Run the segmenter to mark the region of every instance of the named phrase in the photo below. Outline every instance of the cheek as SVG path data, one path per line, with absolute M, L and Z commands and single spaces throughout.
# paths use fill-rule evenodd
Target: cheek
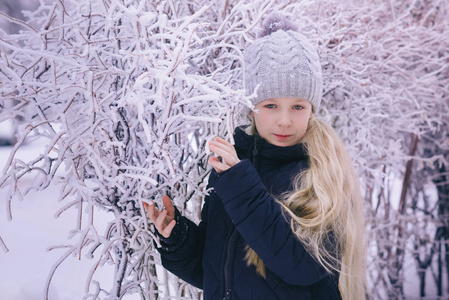
M 261 118 L 260 114 L 253 114 L 253 118 L 255 126 L 258 127 L 262 124 L 264 123 L 262 121 L 261 123 Z
M 308 128 L 308 122 L 298 122 L 296 125 L 297 131 L 298 129 L 298 134 L 304 135 Z
M 260 135 L 263 137 L 264 137 L 266 129 L 269 125 L 266 119 L 265 119 L 259 115 L 255 115 L 253 121 L 254 119 L 254 124 L 255 128 L 259 134 Z

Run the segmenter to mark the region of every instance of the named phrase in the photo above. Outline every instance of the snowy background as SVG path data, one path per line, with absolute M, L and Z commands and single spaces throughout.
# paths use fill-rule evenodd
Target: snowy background
M 12 204 L 13 220 L 8 222 L 4 205 L 0 210 L 0 228 L 1 236 L 9 249 L 7 253 L 0 252 L 0 300 L 20 300 L 43 299 L 44 290 L 48 276 L 65 251 L 61 249 L 48 250 L 53 246 L 69 243 L 68 237 L 70 229 L 75 226 L 77 214 L 73 211 L 67 211 L 56 218 L 55 213 L 62 205 L 56 201 L 61 187 L 55 184 L 43 191 L 28 193 L 23 201 L 17 201 Z M 52 281 L 48 299 L 60 300 L 83 299 L 86 281 L 91 267 L 91 262 L 85 258 L 71 257 L 58 268 Z M 18 158 L 27 160 L 35 156 L 43 145 L 42 141 L 35 141 L 28 144 L 19 151 Z M 98 279 L 106 285 L 112 281 L 113 267 L 109 266 L 99 270 Z M 9 122 L 2 122 L 0 126 L 0 139 L 9 140 L 12 136 L 12 130 Z M 0 166 L 2 170 L 10 154 L 12 147 L 0 147 Z M 97 219 L 99 228 L 111 221 L 112 216 L 100 211 Z M 0 189 L 0 198 L 5 198 L 7 193 Z M 126 297 L 123 299 L 133 299 L 133 297 Z
M 3 204 L 0 209 L 0 235 L 10 251 L 6 253 L 0 251 L 0 300 L 20 300 L 43 299 L 45 294 L 45 288 L 48 276 L 53 270 L 53 266 L 59 261 L 65 250 L 57 249 L 50 251 L 51 247 L 67 243 L 69 232 L 76 222 L 76 212 L 68 211 L 56 218 L 55 213 L 62 205 L 56 201 L 60 188 L 56 183 L 45 190 L 28 194 L 23 201 L 13 202 L 13 220 L 9 222 L 6 213 L 6 208 Z M 73 257 L 61 265 L 55 273 L 49 293 L 49 299 L 60 300 L 83 299 L 86 281 L 91 267 L 90 261 Z M 2 0 L 0 4 L 0 12 L 18 19 L 25 19 L 21 10 L 35 10 L 39 4 L 39 0 L 13 1 Z M 27 161 L 36 156 L 44 147 L 45 142 L 37 140 L 27 143 L 18 153 L 18 158 Z M 11 122 L 6 121 L 0 123 L 0 144 L 14 141 L 14 130 Z M 0 146 L 0 168 L 2 171 L 12 151 L 12 146 Z M 98 276 L 106 284 L 112 280 L 113 266 L 99 270 Z M 0 27 L 11 33 L 18 32 L 21 27 L 0 18 Z M 112 217 L 100 212 L 98 227 L 110 221 Z M 0 189 L 0 199 L 5 199 L 7 195 L 6 189 Z M 33 179 L 24 179 L 23 185 L 27 185 L 27 180 Z
M 141 199 L 157 199 L 169 192 L 179 209 L 196 222 L 205 192 L 207 168 L 204 144 L 210 138 L 219 135 L 231 139 L 232 128 L 240 122 L 238 112 L 247 107 L 249 99 L 240 91 L 242 50 L 256 38 L 262 20 L 271 12 L 280 12 L 293 19 L 319 49 L 326 85 L 321 116 L 331 122 L 345 141 L 355 160 L 365 194 L 369 247 L 369 293 L 372 299 L 448 299 L 449 184 L 447 167 L 449 159 L 449 5 L 446 0 L 387 1 L 379 0 L 353 1 L 349 0 L 285 1 L 259 0 L 224 1 L 196 0 L 189 1 L 97 0 L 33 1 L 1 0 L 0 5 L 0 144 L 14 144 L 0 147 L 0 299 L 55 299 L 160 299 L 198 299 L 202 293 L 163 271 L 139 203 Z

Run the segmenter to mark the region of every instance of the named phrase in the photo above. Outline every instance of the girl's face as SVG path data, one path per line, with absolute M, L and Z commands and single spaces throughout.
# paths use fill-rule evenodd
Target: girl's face
M 313 117 L 312 106 L 310 102 L 301 98 L 285 97 L 280 98 L 275 98 L 267 99 L 257 104 L 255 108 L 260 112 L 256 113 L 251 112 L 251 116 L 254 117 L 255 126 L 260 136 L 273 145 L 284 147 L 295 145 L 302 139 L 307 129 L 309 119 Z

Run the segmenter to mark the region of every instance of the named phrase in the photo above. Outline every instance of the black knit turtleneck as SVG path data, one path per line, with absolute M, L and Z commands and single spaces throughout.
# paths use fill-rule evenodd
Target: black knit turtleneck
M 282 147 L 271 144 L 257 135 L 249 135 L 241 128 L 237 128 L 234 135 L 235 147 L 238 155 L 240 159 L 249 159 L 255 167 L 268 191 L 274 196 L 278 196 L 282 193 L 291 189 L 288 183 L 292 180 L 285 180 L 284 176 L 293 176 L 290 174 L 297 174 L 308 168 L 308 157 L 302 144 L 298 144 L 286 147 Z M 290 164 L 295 161 L 299 164 Z M 292 168 L 297 168 L 297 170 L 292 170 Z

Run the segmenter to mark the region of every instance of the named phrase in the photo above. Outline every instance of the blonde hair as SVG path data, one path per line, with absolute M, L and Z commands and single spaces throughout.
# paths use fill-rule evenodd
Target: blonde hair
M 309 157 L 309 168 L 296 176 L 293 182 L 293 191 L 277 199 L 290 221 L 293 232 L 312 256 L 319 263 L 330 273 L 339 272 L 339 288 L 343 299 L 365 299 L 366 271 L 366 257 L 365 226 L 363 212 L 363 204 L 359 188 L 358 178 L 349 155 L 343 143 L 333 128 L 315 117 L 310 119 L 307 131 L 301 141 L 304 145 Z M 254 265 L 258 273 L 265 278 L 265 265 L 256 253 L 248 245 L 246 257 L 248 265 Z M 257 132 L 253 121 L 247 132 L 252 133 Z

